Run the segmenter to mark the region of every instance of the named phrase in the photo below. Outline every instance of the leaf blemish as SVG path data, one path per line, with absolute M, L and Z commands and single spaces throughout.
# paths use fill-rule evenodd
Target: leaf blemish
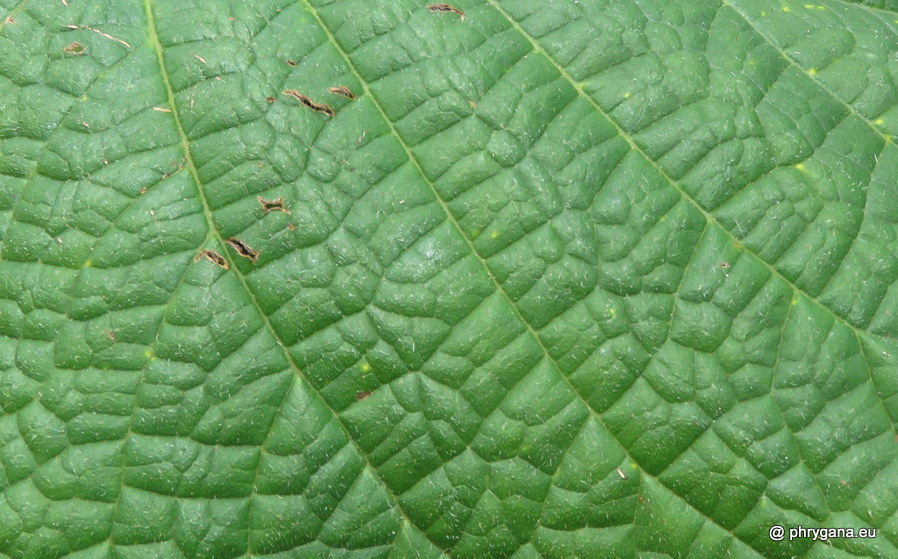
M 119 38 L 113 36 L 98 29 L 86 26 L 72 25 L 66 25 L 66 28 L 71 29 L 81 29 L 90 31 L 98 34 L 101 36 L 114 41 L 130 49 L 132 48 L 129 43 Z
M 292 67 L 296 67 L 297 64 L 296 61 L 292 60 L 287 60 L 287 64 L 291 66 Z
M 170 162 L 173 168 L 173 170 L 162 174 L 161 177 L 162 179 L 166 179 L 176 173 L 181 171 L 186 163 L 186 158 L 182 158 L 179 164 L 174 162 L 175 161 Z
M 256 198 L 262 207 L 263 214 L 267 214 L 271 211 L 280 211 L 287 214 L 291 213 L 289 209 L 284 206 L 283 201 L 281 197 L 279 197 L 275 200 L 271 201 L 263 199 L 260 195 Z
M 80 55 L 85 54 L 87 50 L 86 46 L 78 42 L 73 42 L 65 46 L 63 50 L 66 54 Z
M 242 241 L 233 237 L 226 240 L 226 243 L 232 247 L 239 255 L 249 259 L 253 262 L 256 262 L 259 252 L 251 248 Z
M 352 92 L 347 86 L 328 87 L 328 91 L 333 94 L 339 95 L 351 100 L 357 99 L 356 97 Z
M 226 270 L 229 268 L 227 261 L 219 254 L 213 250 L 203 250 L 195 256 L 194 261 L 195 262 L 199 261 L 202 258 L 204 258 Z
M 295 90 L 284 90 L 282 93 L 293 97 L 299 101 L 305 106 L 319 112 L 326 114 L 331 117 L 335 116 L 335 112 L 329 105 L 325 104 L 317 103 L 307 96 L 302 94 Z
M 371 391 L 361 391 L 359 392 L 358 392 L 356 397 L 356 401 L 360 401 L 365 399 L 369 397 L 372 393 Z
M 426 8 L 432 12 L 451 12 L 459 15 L 461 21 L 465 21 L 465 13 L 461 10 L 451 5 L 447 4 L 434 4 L 426 6 L 428 7 Z

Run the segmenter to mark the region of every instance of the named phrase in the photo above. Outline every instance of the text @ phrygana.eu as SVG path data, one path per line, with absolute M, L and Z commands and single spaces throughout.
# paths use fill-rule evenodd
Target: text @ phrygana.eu
M 774 541 L 781 541 L 785 540 L 792 541 L 798 539 L 811 539 L 817 541 L 826 541 L 832 539 L 869 538 L 876 538 L 876 528 L 807 528 L 800 526 L 787 529 L 779 525 L 770 526 L 769 533 L 770 539 Z

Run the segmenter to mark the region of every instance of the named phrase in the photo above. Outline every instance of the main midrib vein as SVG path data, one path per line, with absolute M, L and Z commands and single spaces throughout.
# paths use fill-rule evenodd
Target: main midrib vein
M 200 177 L 191 152 L 189 139 L 182 124 L 169 74 L 165 62 L 163 49 L 156 30 L 155 14 L 153 12 L 153 0 L 142 0 L 147 21 L 148 38 L 157 59 L 169 106 L 186 162 L 186 166 L 196 186 L 197 191 L 210 232 L 203 243 L 208 242 L 210 236 L 217 242 L 223 256 L 260 317 L 266 330 L 270 333 L 281 349 L 293 373 L 293 383 L 301 379 L 332 415 L 347 439 L 389 496 L 394 502 L 396 509 L 404 520 L 428 539 L 444 556 L 448 557 L 445 551 L 414 523 L 370 459 L 369 455 L 363 450 L 335 410 L 333 410 L 315 386 L 309 380 L 299 367 L 281 337 L 271 323 L 230 254 L 225 248 L 225 241 L 215 224 L 212 210 L 204 191 L 204 184 Z M 264 441 L 260 448 L 259 461 L 254 469 L 254 478 L 251 488 L 251 493 L 246 497 L 248 502 L 247 554 L 252 555 L 252 504 L 256 489 L 256 482 L 264 450 L 276 420 L 293 389 L 292 383 L 285 391 L 271 422 L 267 429 Z

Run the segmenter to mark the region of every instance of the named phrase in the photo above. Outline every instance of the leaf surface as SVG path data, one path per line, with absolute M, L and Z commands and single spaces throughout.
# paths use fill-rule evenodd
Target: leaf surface
M 576 557 L 898 557 L 898 366 L 898 222 L 894 213 L 898 170 L 898 15 L 892 2 L 485 0 L 437 8 L 405 1 L 0 1 L 0 290 L 0 554 L 14 558 L 247 557 L 305 558 Z M 769 528 L 876 528 L 876 538 L 770 540 Z

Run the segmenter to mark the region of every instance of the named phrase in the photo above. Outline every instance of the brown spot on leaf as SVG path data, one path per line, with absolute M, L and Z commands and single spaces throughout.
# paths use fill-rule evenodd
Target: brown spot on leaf
M 326 114 L 331 117 L 335 116 L 335 112 L 329 105 L 325 104 L 317 103 L 307 96 L 302 94 L 295 90 L 284 90 L 283 93 L 296 99 L 307 107 L 319 112 Z
M 357 97 L 352 93 L 352 91 L 346 86 L 329 87 L 328 90 L 330 93 L 342 96 L 351 100 L 353 100 Z
M 359 401 L 363 400 L 369 397 L 372 393 L 371 391 L 359 391 L 356 396 L 356 400 Z
M 226 244 L 230 245 L 240 256 L 250 259 L 253 263 L 258 259 L 259 252 L 250 247 L 242 241 L 233 237 L 226 240 Z
M 182 160 L 178 163 L 171 161 L 170 163 L 173 168 L 173 170 L 162 174 L 161 178 L 166 179 L 176 173 L 181 171 L 186 163 L 186 158 L 182 158 Z
M 263 199 L 260 195 L 256 198 L 262 206 L 263 214 L 267 214 L 271 211 L 280 211 L 287 214 L 292 213 L 284 205 L 281 197 L 279 197 L 275 200 L 271 201 Z
M 194 259 L 194 262 L 196 262 L 202 258 L 204 258 L 224 269 L 227 270 L 229 266 L 225 258 L 213 250 L 204 250 L 198 253 Z
M 87 51 L 87 47 L 79 42 L 73 42 L 65 46 L 63 50 L 66 54 L 79 55 L 85 54 Z
M 465 20 L 465 13 L 461 10 L 451 5 L 442 3 L 440 4 L 436 4 L 428 5 L 426 8 L 432 12 L 451 12 L 456 14 L 460 16 L 460 20 L 463 21 Z
M 267 98 L 266 96 L 266 101 L 270 103 L 271 103 L 275 102 L 276 98 L 272 96 L 268 96 Z
M 297 62 L 291 59 L 289 60 L 287 60 L 287 64 L 291 66 L 291 67 L 295 67 L 297 66 Z

